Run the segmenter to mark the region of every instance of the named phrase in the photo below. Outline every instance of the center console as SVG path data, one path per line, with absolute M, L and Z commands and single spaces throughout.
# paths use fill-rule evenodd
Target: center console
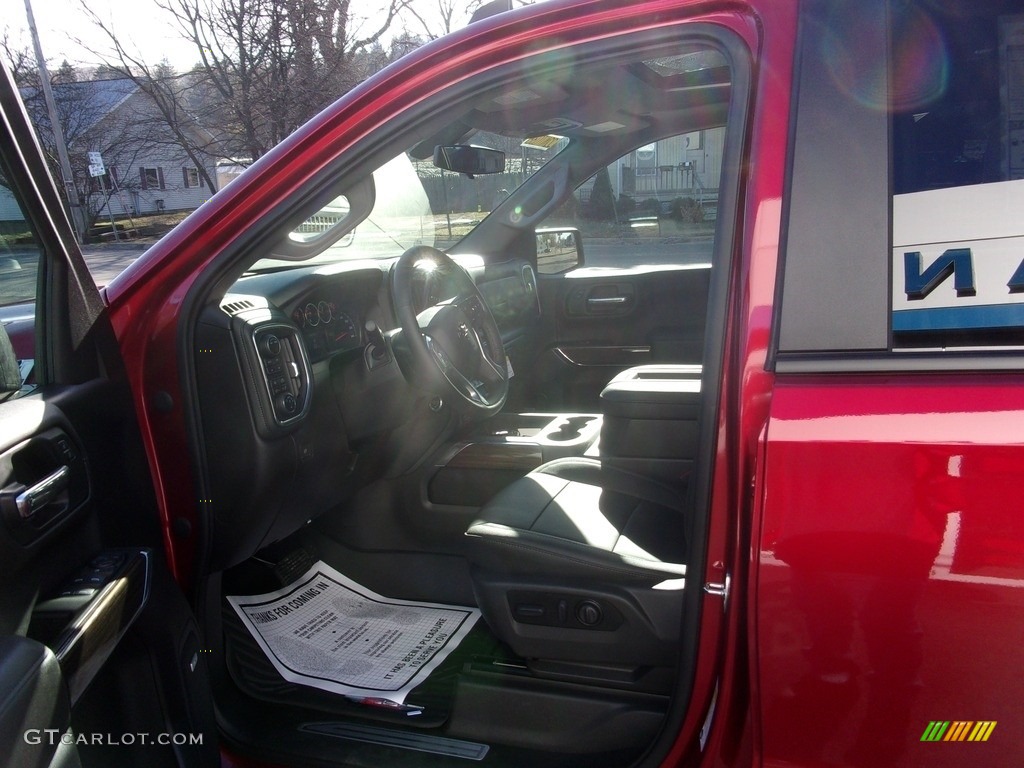
M 546 462 L 565 457 L 582 456 L 599 457 L 602 463 L 676 486 L 684 484 L 695 463 L 698 438 L 698 420 L 701 398 L 701 365 L 648 365 L 630 368 L 612 378 L 601 393 L 602 414 L 502 414 L 486 422 L 479 431 L 447 447 L 436 458 L 426 489 L 427 501 L 432 504 L 478 507 L 490 500 L 500 489 Z
M 603 419 L 600 438 L 602 462 L 626 470 L 674 484 L 683 483 L 692 470 L 697 450 L 702 368 L 698 365 L 647 365 L 628 369 L 613 378 L 601 393 Z
M 503 487 L 544 463 L 559 458 L 571 456 L 596 455 L 598 439 L 601 433 L 601 416 L 592 414 L 528 414 L 503 414 L 485 423 L 484 429 L 446 448 L 435 462 L 435 470 L 428 484 L 427 493 L 429 502 L 436 504 L 478 507 L 490 500 Z

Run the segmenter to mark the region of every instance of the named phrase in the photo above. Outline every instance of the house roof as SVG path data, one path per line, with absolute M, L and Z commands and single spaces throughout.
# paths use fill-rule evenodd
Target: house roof
M 52 86 L 55 101 L 59 111 L 62 104 L 87 104 L 89 109 L 82 111 L 79 122 L 74 127 L 75 136 L 68 136 L 67 141 L 72 142 L 79 135 L 85 133 L 139 90 L 139 86 L 129 78 L 112 79 L 59 83 Z M 27 105 L 39 102 L 38 96 L 40 89 L 35 87 L 21 88 L 21 95 Z M 42 114 L 32 116 L 36 122 L 48 124 L 49 120 L 44 108 Z
M 65 90 L 69 93 L 79 92 L 89 100 L 101 117 L 106 115 L 118 107 L 139 89 L 138 85 L 130 79 L 124 79 L 99 80 L 69 83 L 61 84 L 57 86 L 58 91 Z

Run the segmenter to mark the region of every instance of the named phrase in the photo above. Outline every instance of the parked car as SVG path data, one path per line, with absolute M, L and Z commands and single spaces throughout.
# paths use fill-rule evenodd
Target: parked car
M 228 185 L 100 292 L 93 286 L 9 74 L 0 83 L 0 168 L 32 232 L 5 241 L 0 420 L 0 692 L 0 733 L 11 765 L 453 766 L 472 760 L 486 766 L 876 766 L 1019 765 L 1024 732 L 1014 677 L 1024 662 L 1024 524 L 1016 497 L 1024 464 L 1023 82 L 1024 6 L 1021 2 L 556 0 L 486 18 L 417 50 L 345 95 Z M 700 217 L 620 217 L 622 200 L 695 201 Z

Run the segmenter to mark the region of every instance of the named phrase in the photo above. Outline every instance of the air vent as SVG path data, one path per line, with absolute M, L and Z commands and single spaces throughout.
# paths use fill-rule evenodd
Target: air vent
M 255 308 L 255 304 L 251 301 L 247 299 L 243 299 L 222 304 L 221 307 L 229 316 L 234 316 L 244 311 Z

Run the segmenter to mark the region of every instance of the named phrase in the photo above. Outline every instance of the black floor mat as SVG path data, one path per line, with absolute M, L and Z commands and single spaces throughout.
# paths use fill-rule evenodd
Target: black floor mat
M 499 743 L 476 735 L 454 734 L 446 726 L 451 718 L 459 676 L 479 677 L 481 668 L 504 667 L 507 674 L 518 676 L 524 663 L 480 621 L 449 657 L 405 701 L 424 709 L 418 716 L 360 705 L 336 694 L 284 681 L 226 599 L 222 601 L 226 667 L 231 678 L 252 709 L 243 708 L 242 729 L 253 729 L 244 743 L 265 760 L 271 755 L 280 763 L 336 765 L 351 768 L 467 768 L 475 764 L 498 768 L 592 768 L 596 766 L 620 767 L 632 765 L 641 747 L 597 753 L 551 752 Z M 288 585 L 305 570 L 303 566 L 319 559 L 338 562 L 346 560 L 312 542 L 304 541 L 298 554 L 294 542 L 224 572 L 222 594 L 260 594 Z M 479 749 L 481 761 L 464 753 L 423 750 L 421 740 L 435 738 L 439 741 L 453 740 L 460 750 Z M 383 594 L 390 594 L 387 584 L 370 584 Z M 277 754 L 294 741 L 294 752 Z M 559 721 L 552 721 L 551 727 L 558 731 Z M 358 567 L 354 576 L 365 575 Z

